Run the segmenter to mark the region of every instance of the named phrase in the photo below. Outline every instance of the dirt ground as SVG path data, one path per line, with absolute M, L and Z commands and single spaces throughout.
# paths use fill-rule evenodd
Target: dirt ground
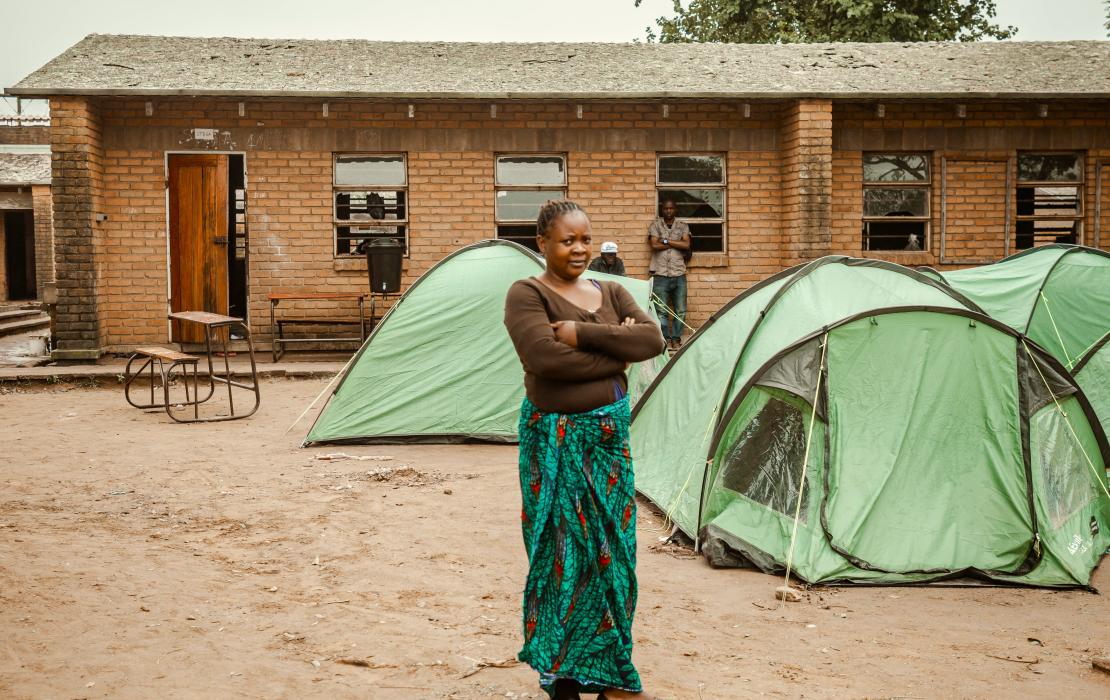
M 127 407 L 119 387 L 0 387 L 0 424 L 4 433 L 0 497 L 0 696 L 20 698 L 442 698 L 540 698 L 535 674 L 524 665 L 480 667 L 513 659 L 520 643 L 519 600 L 526 564 L 520 537 L 515 448 L 509 446 L 366 446 L 299 449 L 307 422 L 284 432 L 326 382 L 276 379 L 264 384 L 261 411 L 247 420 L 203 425 L 175 425 L 163 414 Z M 1110 677 L 1091 668 L 1091 657 L 1110 652 L 1110 605 L 1106 595 L 1025 589 L 920 587 L 813 589 L 803 601 L 780 607 L 772 595 L 782 580 L 747 570 L 714 570 L 682 548 L 660 546 L 662 521 L 644 506 L 638 526 L 640 599 L 635 626 L 637 664 L 648 688 L 663 698 L 832 697 L 1108 697 Z M 1109 563 L 1096 573 L 1095 586 L 1110 590 Z M 334 452 L 374 459 L 319 459 Z

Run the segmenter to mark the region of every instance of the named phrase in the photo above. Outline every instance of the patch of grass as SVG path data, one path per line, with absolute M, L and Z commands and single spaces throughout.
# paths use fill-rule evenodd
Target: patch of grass
M 82 377 L 75 380 L 74 383 L 75 388 L 88 389 L 100 388 L 100 378 L 96 377 Z

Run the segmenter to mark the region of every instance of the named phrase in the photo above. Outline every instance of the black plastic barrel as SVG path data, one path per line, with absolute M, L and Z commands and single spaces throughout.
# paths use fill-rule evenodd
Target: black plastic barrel
M 395 238 L 374 238 L 367 244 L 366 249 L 370 288 L 373 293 L 399 293 L 401 286 L 402 259 L 404 250 L 403 244 Z

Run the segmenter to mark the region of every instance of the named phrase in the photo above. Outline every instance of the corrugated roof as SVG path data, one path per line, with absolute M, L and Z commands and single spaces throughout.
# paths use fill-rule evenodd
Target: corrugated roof
M 0 153 L 0 186 L 23 186 L 37 184 L 51 184 L 51 154 Z
M 729 98 L 790 97 L 1110 97 L 1110 42 L 855 43 L 772 45 L 726 44 L 560 43 L 450 43 L 94 35 L 89 36 L 6 91 L 27 97 L 66 94 L 425 98 Z

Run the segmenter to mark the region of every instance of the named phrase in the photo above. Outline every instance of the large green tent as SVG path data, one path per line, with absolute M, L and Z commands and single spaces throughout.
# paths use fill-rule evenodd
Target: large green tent
M 1092 429 L 1088 402 L 1059 363 L 1012 330 L 974 310 L 975 305 L 938 281 L 893 264 L 833 257 L 785 271 L 739 296 L 702 328 L 657 379 L 635 410 L 632 433 L 638 488 L 665 511 L 715 564 L 754 565 L 768 572 L 781 571 L 790 559 L 797 576 L 809 582 L 906 583 L 974 573 L 998 580 L 1039 585 L 1084 585 L 1110 539 L 1110 502 L 1098 477 L 1110 453 L 1101 432 Z
M 942 273 L 945 281 L 981 307 L 987 314 L 1026 335 L 1049 352 L 1073 374 L 1090 401 L 1104 431 L 1110 431 L 1110 353 L 1104 349 L 1107 335 L 1110 331 L 1110 253 L 1098 249 L 1068 244 L 1052 244 L 1024 251 L 988 265 Z
M 386 314 L 351 363 L 305 439 L 304 444 L 346 443 L 456 442 L 470 440 L 516 442 L 519 407 L 524 394 L 523 371 L 503 323 L 505 295 L 513 282 L 542 272 L 543 260 L 519 244 L 498 240 L 488 240 L 466 246 L 447 256 L 417 279 Z M 629 392 L 633 400 L 640 396 L 664 361 L 663 357 L 634 365 L 629 371 Z M 643 308 L 649 308 L 650 282 L 589 271 L 588 278 L 621 282 Z

